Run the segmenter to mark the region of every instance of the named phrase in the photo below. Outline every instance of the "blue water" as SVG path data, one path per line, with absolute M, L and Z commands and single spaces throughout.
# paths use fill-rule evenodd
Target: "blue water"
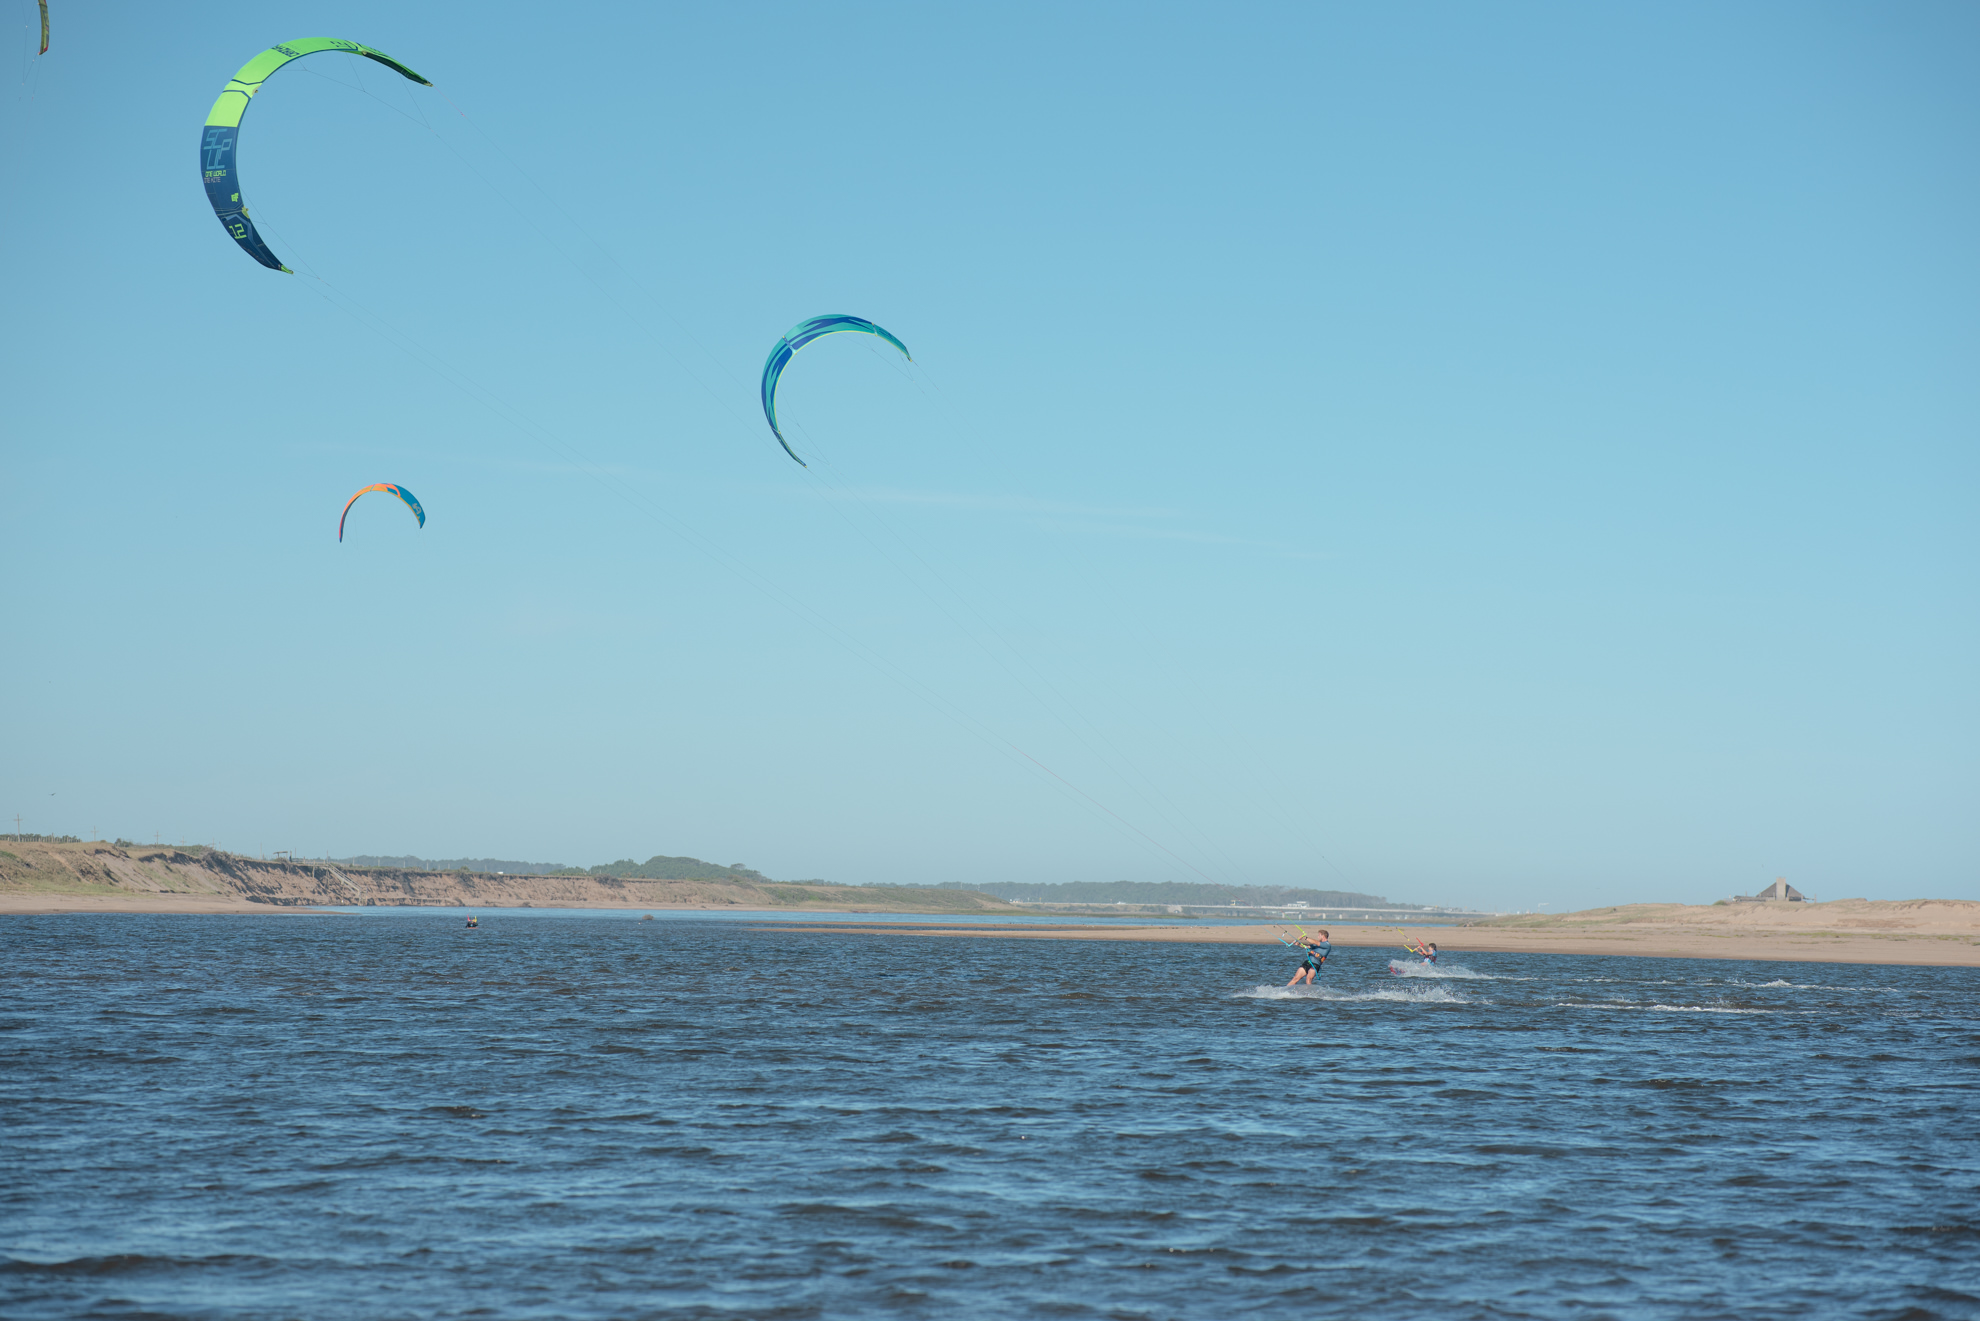
M 802 912 L 787 908 L 764 910 L 728 908 L 716 910 L 650 910 L 654 920 L 731 923 L 740 920 L 812 925 L 821 923 L 960 926 L 964 925 L 1139 926 L 1265 926 L 1263 919 L 1184 918 L 1150 914 L 1088 914 L 970 913 L 948 914 L 861 912 Z M 396 917 L 427 919 L 450 914 L 460 924 L 468 915 L 617 921 L 640 917 L 645 910 L 584 908 L 463 906 L 442 908 L 410 906 L 345 906 L 319 906 L 315 911 L 379 919 Z M 1333 923 L 1336 927 L 1356 924 Z
M 729 908 L 717 910 L 652 910 L 654 920 L 731 922 L 745 920 L 805 925 L 836 923 L 850 925 L 926 925 L 948 927 L 976 925 L 1118 926 L 1151 927 L 1262 927 L 1275 925 L 1291 929 L 1294 919 L 1274 924 L 1260 918 L 1176 917 L 1158 914 L 1096 914 L 969 913 L 955 914 L 837 912 L 795 912 L 791 909 L 757 910 Z M 580 908 L 459 906 L 443 908 L 411 906 L 378 907 L 349 905 L 316 907 L 313 911 L 377 918 L 402 917 L 429 919 L 444 913 L 463 919 L 467 916 L 523 916 L 616 921 L 638 916 L 641 910 Z M 1378 923 L 1327 921 L 1327 928 L 1375 927 L 1393 929 L 1447 928 L 1451 923 L 1389 921 Z M 1309 916 L 1303 920 L 1318 929 L 1321 921 Z
M 1391 951 L 1342 949 L 1313 993 L 1281 990 L 1292 964 L 1279 948 L 776 931 L 746 922 L 502 914 L 470 932 L 452 912 L 371 917 L 56 916 L 0 920 L 0 1316 L 132 1318 L 1597 1317 L 1980 1317 L 1980 1037 L 1973 970 L 1450 953 L 1440 976 L 1390 974 Z

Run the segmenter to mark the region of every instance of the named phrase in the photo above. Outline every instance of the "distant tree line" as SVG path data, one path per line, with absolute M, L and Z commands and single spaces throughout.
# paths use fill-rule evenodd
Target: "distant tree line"
M 1208 883 L 1114 881 L 1110 882 L 1070 882 L 1046 884 L 1022 882 L 944 883 L 941 888 L 970 889 L 1008 901 L 1023 900 L 1050 903 L 1111 903 L 1189 905 L 1283 906 L 1303 902 L 1318 908 L 1401 907 L 1380 896 L 1365 893 L 1272 886 L 1236 886 Z

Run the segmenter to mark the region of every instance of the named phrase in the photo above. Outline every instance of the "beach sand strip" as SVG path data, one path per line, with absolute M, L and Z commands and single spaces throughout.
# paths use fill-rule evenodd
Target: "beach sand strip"
M 1835 932 L 1794 929 L 1700 930 L 1692 927 L 1632 925 L 1551 930 L 1409 927 L 1331 927 L 1336 949 L 1390 948 L 1398 960 L 1412 957 L 1402 947 L 1405 941 L 1435 941 L 1446 958 L 1460 959 L 1467 953 L 1533 953 L 1930 966 L 1980 967 L 1980 936 L 1968 934 Z M 936 938 L 975 938 L 1280 945 L 1271 926 L 1063 926 L 1040 924 L 990 924 L 950 927 L 927 924 L 780 924 L 758 926 L 759 930 Z

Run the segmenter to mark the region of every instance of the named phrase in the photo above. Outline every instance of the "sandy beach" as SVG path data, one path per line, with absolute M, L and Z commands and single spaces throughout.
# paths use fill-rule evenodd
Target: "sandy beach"
M 275 905 L 216 896 L 130 894 L 0 893 L 0 916 L 60 914 L 203 914 L 335 916 L 324 909 Z
M 1980 967 L 1980 902 L 1931 900 L 1891 901 L 1846 900 L 1820 905 L 1782 904 L 1724 906 L 1638 905 L 1545 917 L 1504 919 L 1471 927 L 1330 927 L 1333 943 L 1343 949 L 1389 949 L 1402 958 L 1405 940 L 1432 940 L 1452 959 L 1468 953 L 1535 953 Z M 925 938 L 992 938 L 1254 944 L 1277 945 L 1276 928 L 1267 925 L 1202 927 L 1185 925 L 1097 926 L 986 923 L 963 926 L 839 924 L 780 928 Z

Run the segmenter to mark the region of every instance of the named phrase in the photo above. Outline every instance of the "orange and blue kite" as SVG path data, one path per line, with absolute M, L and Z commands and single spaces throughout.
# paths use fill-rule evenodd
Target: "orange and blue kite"
M 362 496 L 371 492 L 388 492 L 401 498 L 418 519 L 419 526 L 423 528 L 425 518 L 422 506 L 412 494 L 402 487 L 391 483 L 376 483 L 362 488 L 350 497 L 339 520 L 338 540 L 343 541 L 345 520 L 352 505 Z

